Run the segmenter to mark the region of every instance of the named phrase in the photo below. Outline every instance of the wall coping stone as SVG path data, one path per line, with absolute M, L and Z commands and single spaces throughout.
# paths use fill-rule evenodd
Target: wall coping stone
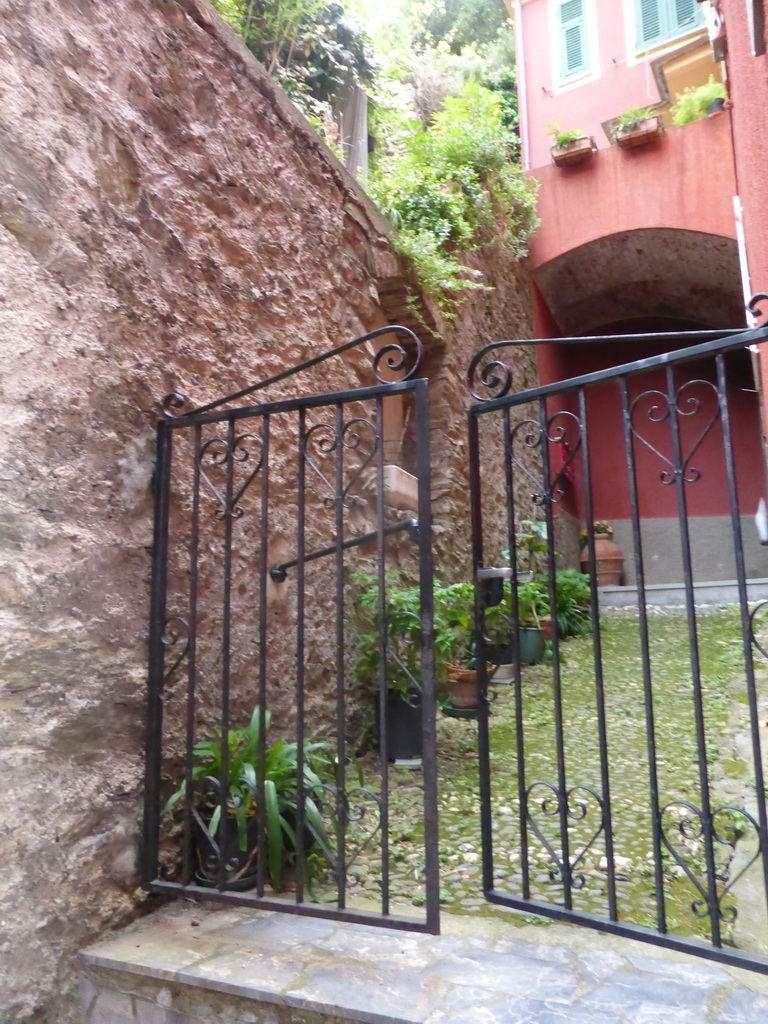
M 176 902 L 83 952 L 81 989 L 84 1024 L 99 1024 L 146 1019 L 148 1006 L 159 1013 L 158 1019 L 209 1024 L 222 1018 L 222 996 L 237 1001 L 226 1013 L 226 1021 L 263 1020 L 303 1023 L 308 1020 L 358 1021 L 367 1024 L 465 1024 L 469 1018 L 491 1024 L 514 1020 L 532 1024 L 549 1024 L 556 1019 L 575 1024 L 623 1024 L 636 1021 L 666 1020 L 681 1024 L 731 1024 L 768 1018 L 768 977 L 701 961 L 682 954 L 563 925 L 515 927 L 511 920 L 443 915 L 443 935 L 431 936 L 238 907 L 214 909 Z

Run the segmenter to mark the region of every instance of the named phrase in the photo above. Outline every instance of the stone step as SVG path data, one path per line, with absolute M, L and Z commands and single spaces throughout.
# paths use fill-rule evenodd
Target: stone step
M 520 918 L 457 917 L 443 914 L 443 935 L 429 936 L 278 913 L 202 907 L 178 901 L 82 953 L 81 1000 L 83 1024 L 341 1024 L 348 1021 L 369 1024 L 727 1024 L 755 1024 L 768 1019 L 768 977 L 710 963 L 640 943 L 562 925 L 519 925 Z

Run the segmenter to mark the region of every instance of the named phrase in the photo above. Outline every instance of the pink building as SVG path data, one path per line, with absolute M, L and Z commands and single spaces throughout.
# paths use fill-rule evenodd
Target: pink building
M 538 338 L 553 338 L 553 345 L 539 348 L 541 383 L 557 381 L 693 344 L 680 333 L 746 328 L 749 284 L 734 157 L 732 111 L 727 108 L 693 123 L 675 127 L 670 110 L 685 88 L 727 80 L 719 11 L 710 0 L 507 0 L 516 26 L 522 148 L 525 167 L 541 182 L 539 213 L 542 224 L 532 240 L 530 263 L 535 287 Z M 751 517 L 764 490 L 759 401 L 748 351 L 728 355 L 738 422 L 733 425 L 742 487 L 740 495 L 750 576 L 768 577 L 768 559 L 757 543 Z M 692 491 L 690 512 L 702 554 L 700 578 L 730 579 L 733 567 L 708 554 L 729 510 L 724 488 L 712 486 Z M 618 540 L 630 549 L 629 496 L 622 474 L 603 473 L 595 479 L 595 515 L 613 522 Z M 673 582 L 677 577 L 675 509 L 653 499 L 649 524 L 661 551 L 652 582 Z M 607 402 L 595 405 L 601 462 L 608 467 L 624 459 L 619 410 Z M 622 113 L 640 107 L 659 119 L 659 130 L 626 149 L 618 146 L 613 132 Z M 556 167 L 551 154 L 553 124 L 594 140 L 581 163 Z M 584 521 L 583 497 L 575 487 L 567 502 L 567 512 Z M 559 338 L 619 337 L 623 340 L 557 344 Z M 650 463 L 646 482 L 640 465 L 639 485 L 650 493 L 654 469 Z M 713 450 L 711 481 L 720 472 Z

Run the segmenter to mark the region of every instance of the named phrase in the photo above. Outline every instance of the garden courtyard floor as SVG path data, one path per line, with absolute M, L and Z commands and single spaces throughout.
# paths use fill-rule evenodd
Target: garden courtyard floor
M 623 610 L 602 615 L 601 632 L 607 742 L 619 919 L 654 929 L 659 904 L 655 887 L 645 705 L 638 616 Z M 713 808 L 742 808 L 757 816 L 740 616 L 735 608 L 698 609 L 698 644 L 707 746 L 707 768 Z M 591 636 L 564 642 L 561 667 L 566 773 L 569 787 L 584 787 L 575 796 L 582 806 L 569 829 L 572 862 L 584 851 L 577 865 L 583 887 L 574 894 L 574 908 L 607 916 L 606 836 L 599 833 L 600 807 L 589 791 L 602 792 L 593 642 Z M 477 723 L 439 716 L 437 741 L 440 832 L 440 886 L 442 907 L 453 913 L 498 918 L 502 911 L 484 901 L 481 888 Z M 660 807 L 681 802 L 701 807 L 700 775 L 692 693 L 690 651 L 685 613 L 664 608 L 648 614 Z M 496 889 L 520 896 L 522 880 L 518 784 L 517 707 L 513 687 L 498 686 L 490 720 L 490 763 L 493 817 L 494 877 Z M 735 920 L 724 920 L 723 941 L 767 955 L 768 935 L 759 861 L 737 879 L 757 850 L 756 837 L 748 819 L 729 809 L 715 817 L 721 837 L 738 841 L 716 844 L 721 890 L 736 882 L 723 902 L 737 909 Z M 390 885 L 394 898 L 423 904 L 422 788 L 420 772 L 390 768 Z M 706 923 L 691 910 L 699 895 L 685 868 L 698 879 L 704 876 L 704 851 L 693 824 L 685 825 L 686 808 L 673 807 L 663 818 L 664 830 L 680 861 L 663 850 L 663 901 L 670 933 L 708 939 Z M 527 786 L 557 782 L 552 665 L 544 664 L 523 669 L 521 708 Z M 544 842 L 528 828 L 532 898 L 557 905 L 563 889 L 551 874 L 552 858 Z M 531 790 L 531 804 L 541 836 L 559 853 L 558 816 L 544 813 L 543 803 L 552 794 L 544 784 Z M 375 895 L 381 879 L 375 849 L 361 856 L 353 869 L 363 891 Z M 768 716 L 768 665 L 755 649 L 762 724 Z

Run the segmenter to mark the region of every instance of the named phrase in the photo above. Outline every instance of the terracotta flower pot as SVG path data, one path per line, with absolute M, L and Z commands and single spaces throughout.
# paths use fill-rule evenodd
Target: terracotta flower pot
M 453 707 L 459 709 L 472 709 L 478 707 L 478 674 L 476 669 L 466 669 L 450 665 L 446 667 L 449 681 L 448 687 Z
M 616 586 L 620 585 L 623 572 L 624 558 L 622 551 L 611 539 L 611 534 L 595 534 L 595 557 L 597 586 Z M 585 547 L 581 559 L 581 565 L 583 573 L 589 573 L 589 549 Z

